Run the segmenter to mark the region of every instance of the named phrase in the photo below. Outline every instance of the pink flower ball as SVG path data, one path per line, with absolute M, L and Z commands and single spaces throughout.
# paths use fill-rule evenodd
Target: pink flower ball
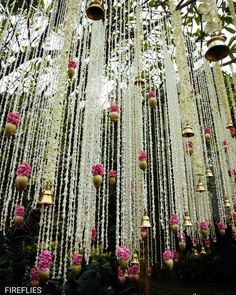
M 222 146 L 223 144 L 224 146 L 228 144 L 226 139 L 225 138 L 222 142 Z
M 235 127 L 231 127 L 229 128 L 231 136 L 231 137 L 235 137 L 236 131 Z
M 139 154 L 139 161 L 147 161 L 147 153 L 144 151 L 140 151 Z
M 132 273 L 133 275 L 140 274 L 140 266 L 136 264 L 135 263 L 132 267 Z
M 152 272 L 152 268 L 150 266 L 146 268 L 146 272 L 147 274 L 151 274 Z
M 200 229 L 203 230 L 208 230 L 208 223 L 204 221 L 200 223 Z
M 170 250 L 165 250 L 163 253 L 163 259 L 166 260 L 170 260 L 174 258 L 174 253 Z
M 233 212 L 233 216 L 232 214 L 233 220 L 236 220 L 236 212 Z
M 76 69 L 77 65 L 77 62 L 73 60 L 70 60 L 68 63 L 68 68 L 71 68 Z
M 117 176 L 117 171 L 115 170 L 110 170 L 109 175 L 109 177 L 116 178 Z
M 30 271 L 30 280 L 33 281 L 39 281 L 40 277 L 39 276 L 39 272 L 38 268 L 31 268 Z
M 81 265 L 81 264 L 83 260 L 83 255 L 79 254 L 75 254 L 74 256 L 73 254 L 72 260 L 72 264 L 75 265 Z
M 148 92 L 148 98 L 153 98 L 154 97 L 155 99 L 156 95 L 156 92 L 153 90 L 152 90 Z
M 15 214 L 14 212 L 15 216 L 19 216 L 24 217 L 25 211 L 25 207 L 24 206 L 20 206 L 15 209 Z
M 102 176 L 104 175 L 104 169 L 105 171 L 104 166 L 104 165 L 100 163 L 96 163 L 98 164 L 93 164 L 92 167 L 92 172 L 93 176 L 99 175 Z
M 219 230 L 222 230 L 228 227 L 227 226 L 224 222 L 225 221 L 219 221 L 217 224 L 217 226 Z
M 148 228 L 146 227 L 141 227 L 141 232 L 144 233 L 148 233 Z
M 124 247 L 119 247 L 117 251 L 117 254 L 118 260 L 129 260 L 131 253 L 129 249 L 123 246 Z
M 125 273 L 123 269 L 121 269 L 123 268 L 119 266 L 118 269 L 118 277 L 124 277 L 125 275 Z
M 97 235 L 97 232 L 95 227 L 93 227 L 91 231 L 91 235 L 93 240 L 95 240 Z
M 8 124 L 9 123 L 16 125 L 17 126 L 18 126 L 20 122 L 20 118 L 21 120 L 19 113 L 17 112 L 12 112 L 8 113 L 6 120 Z
M 119 113 L 120 111 L 120 106 L 117 104 L 112 104 L 109 109 L 109 112 L 115 112 Z
M 174 225 L 179 223 L 178 216 L 177 214 L 172 214 L 170 218 L 169 223 L 170 225 Z
M 178 241 L 181 242 L 185 242 L 186 240 L 186 236 L 184 232 L 182 234 L 178 236 Z
M 204 242 L 205 246 L 210 246 L 210 240 L 209 239 L 205 239 Z
M 204 129 L 204 133 L 207 134 L 211 134 L 211 129 L 207 127 Z
M 52 264 L 52 256 L 51 252 L 47 250 L 44 250 L 40 253 L 39 258 L 39 264 L 38 262 L 39 267 L 42 271 L 42 269 L 50 268 Z
M 186 143 L 186 147 L 189 148 L 193 148 L 193 142 L 190 140 L 189 139 Z
M 17 169 L 17 176 L 24 176 L 29 177 L 31 173 L 31 169 L 30 165 L 26 163 L 23 163 L 19 165 Z

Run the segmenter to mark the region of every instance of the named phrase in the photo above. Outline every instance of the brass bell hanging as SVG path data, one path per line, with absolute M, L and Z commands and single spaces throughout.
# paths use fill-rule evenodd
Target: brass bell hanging
M 196 250 L 198 249 L 193 249 L 193 255 L 194 257 L 198 257 L 199 255 L 198 251 Z
M 224 200 L 224 208 L 226 209 L 230 209 L 231 207 L 231 205 L 229 199 L 226 197 Z
M 139 87 L 141 88 L 144 88 L 145 84 L 145 80 L 143 79 L 141 75 L 139 75 L 135 78 L 134 85 Z
M 51 190 L 51 186 L 50 184 L 46 184 L 45 188 L 42 192 L 38 203 L 40 205 L 54 205 L 53 194 Z
M 132 264 L 130 265 L 135 264 L 140 264 L 139 259 L 137 252 L 133 253 L 132 259 L 130 263 Z
M 212 35 L 210 40 L 207 43 L 208 49 L 205 54 L 205 58 L 210 61 L 218 61 L 223 59 L 229 55 L 230 54 L 230 50 L 228 46 L 225 43 L 226 39 L 225 35 L 219 32 L 215 32 L 214 35 Z
M 151 226 L 150 220 L 148 216 L 146 215 L 144 215 L 141 220 L 141 223 L 140 228 L 150 228 Z
M 206 171 L 205 176 L 208 177 L 213 177 L 213 174 L 210 168 L 207 168 Z
M 206 255 L 206 252 L 204 246 L 202 246 L 201 249 L 200 255 Z
M 228 129 L 232 128 L 233 126 L 234 128 L 232 121 L 228 121 L 226 127 Z
M 105 11 L 101 2 L 102 1 L 96 0 L 91 0 L 91 1 L 86 10 L 86 13 L 89 19 L 96 21 L 104 19 L 105 15 Z
M 191 126 L 190 126 L 188 122 L 185 122 L 185 125 L 182 131 L 182 137 L 187 138 L 193 137 L 194 135 L 194 133 Z
M 200 192 L 201 193 L 206 191 L 206 190 L 200 177 L 196 186 L 196 192 Z
M 191 227 L 192 225 L 190 217 L 187 212 L 186 212 L 184 216 L 183 227 Z

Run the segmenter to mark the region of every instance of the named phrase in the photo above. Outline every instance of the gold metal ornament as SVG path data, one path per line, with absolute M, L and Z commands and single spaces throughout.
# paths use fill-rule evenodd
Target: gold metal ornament
M 92 20 L 96 21 L 104 19 L 105 15 L 105 11 L 101 2 L 102 1 L 96 0 L 92 0 L 88 6 L 86 10 L 87 17 Z
M 202 245 L 200 255 L 206 255 L 206 252 L 204 247 Z
M 134 85 L 139 87 L 141 88 L 144 88 L 145 86 L 145 80 L 141 77 L 143 76 L 139 75 L 135 78 Z
M 234 128 L 232 121 L 228 121 L 226 127 L 228 129 L 232 128 L 233 126 Z
M 196 250 L 198 249 L 193 249 L 193 255 L 194 257 L 198 257 L 199 255 L 198 251 Z
M 53 194 L 51 190 L 51 186 L 50 184 L 46 184 L 45 188 L 42 192 L 38 203 L 40 205 L 54 205 L 54 203 Z
M 150 228 L 151 226 L 150 220 L 148 216 L 146 215 L 144 215 L 141 220 L 141 223 L 140 228 Z
M 190 217 L 187 212 L 186 212 L 184 216 L 183 227 L 191 227 L 192 225 Z
M 229 55 L 230 54 L 230 50 L 228 46 L 225 43 L 226 39 L 225 35 L 220 32 L 215 32 L 211 37 L 211 38 L 207 43 L 208 49 L 205 54 L 205 58 L 209 61 L 218 61 L 223 59 Z
M 206 190 L 202 181 L 200 177 L 196 186 L 196 192 L 200 192 L 201 193 L 206 191 Z
M 182 131 L 182 137 L 187 138 L 193 137 L 194 135 L 193 129 L 192 128 L 187 121 L 186 123 L 185 121 L 185 125 Z
M 205 176 L 208 177 L 213 177 L 213 174 L 210 168 L 207 168 L 206 171 Z
M 139 259 L 137 252 L 133 253 L 132 259 L 130 263 L 132 264 L 130 265 L 137 264 L 139 265 L 140 264 Z
M 224 208 L 226 209 L 230 209 L 231 207 L 231 205 L 229 199 L 226 197 L 224 200 Z

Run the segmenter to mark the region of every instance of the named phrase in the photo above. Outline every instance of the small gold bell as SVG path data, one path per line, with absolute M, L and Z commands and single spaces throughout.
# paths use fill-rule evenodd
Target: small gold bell
M 139 75 L 135 78 L 134 85 L 139 87 L 144 88 L 145 84 L 145 80 L 143 79 L 141 75 Z
M 206 190 L 201 179 L 200 177 L 196 186 L 196 192 L 201 192 L 199 193 L 204 192 L 206 191 Z
M 144 215 L 141 220 L 141 223 L 140 228 L 150 228 L 151 226 L 150 220 L 148 216 L 146 215 Z
M 230 209 L 231 207 L 231 205 L 229 199 L 226 197 L 224 200 L 224 208 L 226 209 Z
M 191 220 L 187 212 L 186 212 L 184 217 L 183 226 L 184 227 L 191 227 L 192 225 Z
M 225 35 L 219 32 L 215 32 L 214 35 L 212 35 L 210 40 L 207 43 L 208 49 L 205 54 L 205 58 L 210 61 L 217 61 L 221 60 L 230 54 L 230 50 L 229 48 L 225 43 L 226 39 Z
M 196 250 L 198 249 L 193 249 L 193 256 L 198 257 L 199 255 L 198 251 Z
M 132 259 L 130 263 L 132 264 L 130 265 L 135 264 L 140 264 L 139 259 L 137 252 L 133 253 Z
M 233 125 L 232 121 L 228 121 L 226 127 L 228 129 L 232 128 L 233 126 Z
M 182 131 L 182 137 L 187 138 L 193 137 L 194 135 L 194 133 L 191 126 L 190 126 L 188 122 L 185 122 L 185 125 Z
M 210 168 L 207 168 L 206 171 L 205 176 L 208 177 L 213 177 L 213 174 Z
M 51 186 L 50 184 L 46 184 L 45 188 L 41 194 L 38 204 L 41 205 L 54 205 L 53 194 L 51 190 Z
M 88 6 L 86 10 L 86 13 L 89 19 L 96 21 L 104 19 L 105 15 L 105 11 L 101 2 L 102 1 L 96 0 L 92 0 Z
M 206 253 L 205 249 L 202 245 L 200 255 L 205 255 Z

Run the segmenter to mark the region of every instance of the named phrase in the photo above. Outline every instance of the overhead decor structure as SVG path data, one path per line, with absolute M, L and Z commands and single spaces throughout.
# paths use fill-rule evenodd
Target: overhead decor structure
M 212 12 L 203 16 L 210 37 L 205 57 L 194 40 L 185 34 L 175 1 L 169 0 L 170 15 L 157 12 L 147 3 L 140 1 L 135 6 L 118 1 L 111 8 L 111 1 L 90 1 L 70 0 L 49 2 L 42 14 L 30 6 L 28 13 L 34 19 L 35 27 L 27 27 L 27 16 L 18 10 L 21 25 L 16 25 L 14 31 L 10 20 L 6 19 L 1 35 L 0 46 L 7 49 L 2 53 L 0 73 L 0 111 L 1 115 L 0 166 L 0 176 L 1 232 L 6 235 L 9 228 L 23 226 L 25 214 L 31 210 L 40 212 L 39 231 L 35 267 L 39 272 L 41 284 L 50 278 L 67 280 L 67 273 L 71 270 L 75 276 L 79 276 L 83 259 L 89 264 L 92 254 L 110 250 L 116 253 L 119 264 L 119 277 L 122 282 L 128 269 L 139 278 L 141 267 L 145 267 L 147 277 L 152 266 L 159 261 L 171 271 L 176 253 L 185 250 L 187 237 L 191 238 L 193 245 L 193 255 L 197 255 L 197 245 L 208 251 L 209 241 L 215 239 L 218 233 L 223 237 L 230 226 L 235 236 L 236 173 L 235 104 L 233 93 L 236 89 L 235 74 L 225 79 L 218 61 L 229 54 L 213 1 L 201 1 L 199 10 Z M 13 5 L 9 15 L 16 14 Z M 233 12 L 232 1 L 228 1 Z M 25 35 L 27 28 L 30 33 Z

